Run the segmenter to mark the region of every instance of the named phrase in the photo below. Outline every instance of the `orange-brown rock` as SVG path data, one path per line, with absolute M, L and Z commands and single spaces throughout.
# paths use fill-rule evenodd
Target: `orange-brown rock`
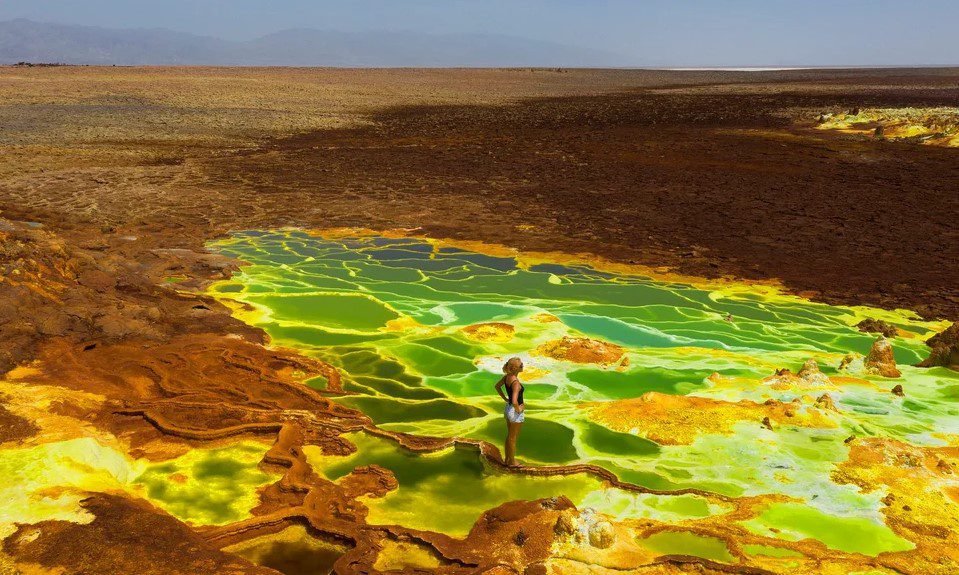
M 198 286 L 223 276 L 236 266 L 223 256 L 182 249 L 150 249 L 150 244 L 133 243 L 113 234 L 101 234 L 109 249 L 87 243 L 79 245 L 43 228 L 33 228 L 20 223 L 9 223 L 0 234 L 0 374 L 33 357 L 43 341 L 63 337 L 75 343 L 113 342 L 129 337 L 158 341 L 182 333 L 238 333 L 252 341 L 263 342 L 263 333 L 231 317 L 227 308 L 202 295 L 171 290 L 163 286 L 162 279 L 173 270 L 189 274 L 192 279 L 184 285 Z
M 616 344 L 589 338 L 579 338 L 564 336 L 563 338 L 544 343 L 534 350 L 533 354 L 576 363 L 626 366 L 628 362 L 625 348 Z
M 256 566 L 237 556 L 222 552 L 189 527 L 146 503 L 117 495 L 95 494 L 82 501 L 82 506 L 95 517 L 89 525 L 60 521 L 50 521 L 22 527 L 5 541 L 4 550 L 23 563 L 52 569 L 58 573 L 90 573 L 118 575 L 122 573 L 219 575 L 225 573 L 240 575 L 272 575 L 274 571 Z
M 824 394 L 817 398 L 816 402 L 816 406 L 826 410 L 834 411 L 838 412 L 839 411 L 835 404 L 833 398 L 828 394 Z
M 880 335 L 874 343 L 869 353 L 865 358 L 864 365 L 867 372 L 880 375 L 889 378 L 896 378 L 901 376 L 901 372 L 897 368 L 892 346 L 884 336 Z
M 339 486 L 343 488 L 349 498 L 354 499 L 365 496 L 372 497 L 381 497 L 398 488 L 398 483 L 392 471 L 377 465 L 370 465 L 357 468 L 341 481 Z
M 269 349 L 243 339 L 199 334 L 178 336 L 164 343 L 147 340 L 129 339 L 123 343 L 103 344 L 72 344 L 68 339 L 56 339 L 43 346 L 38 355 L 37 369 L 18 369 L 8 374 L 12 380 L 27 383 L 45 383 L 99 394 L 132 406 L 140 402 L 155 402 L 176 407 L 178 396 L 189 397 L 188 405 L 208 404 L 214 408 L 241 407 L 246 403 L 266 402 L 292 409 L 325 409 L 334 403 L 301 383 L 310 376 L 323 374 L 335 387 L 339 386 L 339 376 L 335 369 L 323 362 L 278 349 Z M 222 402 L 229 397 L 243 397 L 242 401 Z
M 931 349 L 930 355 L 918 365 L 921 367 L 931 367 L 940 366 L 949 367 L 959 371 L 959 322 L 955 322 L 943 331 L 931 337 L 926 342 Z
M 20 442 L 33 436 L 40 430 L 32 421 L 11 412 L 2 404 L 3 398 L 4 397 L 0 396 L 0 444 L 8 442 Z
M 898 335 L 899 331 L 895 326 L 883 320 L 868 318 L 859 322 L 856 326 L 860 332 L 867 333 L 875 333 L 880 334 L 886 337 L 894 337 Z
M 577 515 L 574 510 L 566 510 L 558 515 L 554 528 L 554 532 L 560 536 L 572 536 L 577 532 L 578 526 Z

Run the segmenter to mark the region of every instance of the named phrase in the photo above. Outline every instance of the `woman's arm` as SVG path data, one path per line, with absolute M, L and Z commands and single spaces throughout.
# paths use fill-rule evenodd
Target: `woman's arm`
M 506 377 L 504 376 L 496 383 L 495 388 L 498 394 L 505 402 L 509 403 L 509 399 L 503 391 L 503 387 L 506 381 Z
M 524 411 L 525 407 L 524 405 L 518 403 L 518 397 L 520 388 L 520 384 L 517 378 L 513 377 L 509 383 L 511 392 L 511 403 L 517 413 L 520 413 Z

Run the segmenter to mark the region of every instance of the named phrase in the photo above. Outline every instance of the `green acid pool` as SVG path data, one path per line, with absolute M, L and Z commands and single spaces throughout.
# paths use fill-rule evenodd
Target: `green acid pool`
M 648 517 L 667 522 L 711 516 L 728 510 L 695 495 L 658 496 L 612 488 L 593 476 L 583 473 L 562 476 L 542 477 L 508 473 L 483 461 L 475 448 L 452 448 L 434 453 L 414 453 L 400 447 L 396 442 L 362 433 L 354 433 L 344 436 L 358 448 L 351 456 L 327 456 L 314 446 L 305 446 L 304 452 L 312 466 L 328 479 L 336 481 L 358 468 L 374 464 L 392 471 L 400 487 L 385 496 L 363 500 L 370 511 L 367 521 L 372 524 L 397 525 L 461 536 L 468 533 L 482 512 L 507 502 L 565 496 L 580 506 L 586 506 L 616 517 Z
M 339 367 L 348 395 L 336 400 L 365 412 L 383 429 L 423 435 L 474 438 L 502 444 L 502 402 L 492 391 L 506 357 L 524 358 L 528 415 L 519 442 L 519 459 L 534 466 L 587 462 L 606 468 L 625 481 L 662 491 L 695 488 L 734 497 L 769 494 L 785 494 L 810 513 L 862 521 L 849 537 L 881 538 L 879 547 L 821 538 L 828 546 L 866 552 L 908 547 L 883 523 L 881 493 L 862 493 L 856 486 L 834 484 L 830 472 L 849 455 L 843 440 L 852 434 L 889 436 L 918 445 L 942 445 L 942 435 L 959 433 L 959 413 L 953 396 L 959 380 L 955 372 L 910 368 L 927 354 L 922 338 L 943 325 L 922 321 L 911 313 L 818 304 L 765 287 L 734 284 L 698 285 L 649 276 L 607 272 L 581 264 L 528 261 L 503 249 L 484 253 L 425 239 L 365 236 L 323 237 L 296 230 L 239 232 L 210 248 L 248 263 L 237 275 L 210 288 L 220 299 L 248 304 L 235 307 L 238 317 L 267 331 L 275 344 L 294 348 Z M 633 433 L 610 429 L 590 419 L 582 404 L 636 398 L 647 392 L 700 396 L 729 402 L 795 399 L 796 393 L 758 383 L 782 366 L 795 369 L 812 357 L 832 376 L 845 353 L 867 354 L 875 338 L 853 327 L 866 316 L 883 319 L 916 336 L 891 340 L 903 377 L 894 381 L 867 375 L 828 391 L 841 410 L 830 429 L 784 425 L 774 433 L 752 422 L 742 422 L 728 434 L 702 434 L 688 445 L 662 445 Z M 516 494 L 531 497 L 566 492 L 585 502 L 605 488 L 578 477 L 530 488 L 493 486 L 462 502 L 463 492 L 394 469 L 402 488 L 372 512 L 374 520 L 427 526 L 417 512 L 416 489 L 447 501 L 455 511 L 437 530 L 462 533 L 478 512 Z M 624 347 L 628 361 L 613 365 L 583 364 L 534 354 L 539 345 L 565 337 L 588 337 Z M 343 463 L 327 462 L 326 473 L 334 477 L 369 461 L 402 468 L 402 454 L 372 442 Z M 427 463 L 434 474 L 456 465 L 474 479 L 485 474 L 478 457 L 444 454 Z M 619 516 L 643 516 L 651 507 L 610 495 L 607 508 Z M 463 328 L 489 322 L 509 324 L 513 331 L 484 339 Z M 656 501 L 661 512 L 687 510 L 705 503 Z M 824 534 L 795 525 L 784 538 L 819 537 Z M 909 389 L 907 401 L 888 393 L 896 382 Z M 778 507 L 754 522 L 782 522 Z M 710 375 L 719 374 L 738 384 L 713 385 Z M 307 384 L 322 389 L 325 382 L 319 377 Z M 724 556 L 720 550 L 709 548 L 710 556 Z

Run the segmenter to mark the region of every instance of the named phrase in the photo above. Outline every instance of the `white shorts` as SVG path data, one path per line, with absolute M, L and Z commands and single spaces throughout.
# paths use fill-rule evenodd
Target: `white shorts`
M 521 412 L 516 411 L 511 403 L 507 403 L 505 409 L 504 414 L 507 420 L 511 423 L 523 423 L 525 420 L 525 410 Z

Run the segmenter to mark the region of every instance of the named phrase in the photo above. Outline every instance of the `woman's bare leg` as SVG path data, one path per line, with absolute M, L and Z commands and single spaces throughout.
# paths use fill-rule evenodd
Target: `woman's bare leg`
M 513 423 L 514 431 L 512 441 L 513 445 L 512 447 L 514 455 L 514 465 L 515 463 L 515 454 L 517 446 L 518 438 L 522 429 L 523 423 Z
M 522 424 L 518 423 L 507 422 L 508 430 L 505 445 L 505 464 L 511 466 L 516 465 L 515 459 L 516 443 Z

